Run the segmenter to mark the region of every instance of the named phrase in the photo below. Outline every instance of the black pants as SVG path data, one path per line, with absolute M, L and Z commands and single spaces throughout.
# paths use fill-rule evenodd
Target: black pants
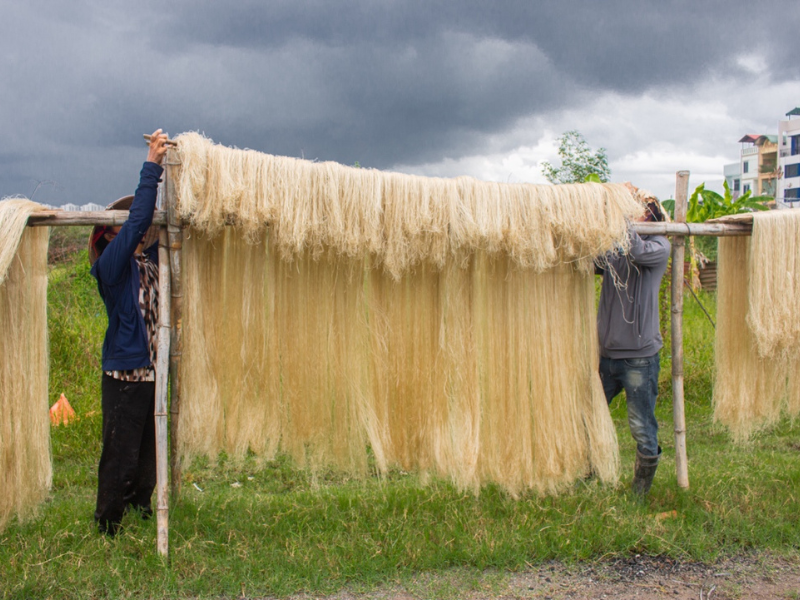
M 156 484 L 155 426 L 154 420 L 155 382 L 127 382 L 114 379 L 104 373 L 102 380 L 103 446 L 99 465 L 97 503 L 94 517 L 101 532 L 115 535 L 125 511 L 129 508 L 140 509 L 145 516 L 151 514 L 151 496 Z

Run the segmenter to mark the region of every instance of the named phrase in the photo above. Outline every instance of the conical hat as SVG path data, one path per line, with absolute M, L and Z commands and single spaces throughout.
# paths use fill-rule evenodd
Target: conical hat
M 97 250 L 95 244 L 100 234 L 105 230 L 105 226 L 97 226 L 93 228 L 89 238 L 89 246 L 88 251 L 90 264 L 94 264 L 99 255 Z M 105 210 L 129 210 L 134 198 L 133 194 L 121 198 L 109 204 Z M 158 241 L 158 226 L 151 225 L 145 235 L 143 248 L 147 248 Z

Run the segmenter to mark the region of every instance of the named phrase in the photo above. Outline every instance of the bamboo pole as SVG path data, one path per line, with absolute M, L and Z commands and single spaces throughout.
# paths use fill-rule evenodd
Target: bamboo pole
M 672 243 L 671 313 L 672 359 L 673 410 L 677 480 L 678 486 L 685 489 L 689 489 L 684 401 L 683 344 L 682 330 L 684 273 L 683 269 L 685 250 L 685 236 L 674 236 Z M 676 174 L 675 221 L 681 223 L 686 220 L 689 175 L 689 171 L 680 171 Z
M 176 171 L 180 164 L 175 150 L 169 149 L 166 156 L 165 201 L 167 212 L 167 228 L 169 244 L 169 259 L 171 279 L 171 339 L 169 369 L 171 388 L 170 417 L 170 465 L 172 498 L 177 500 L 181 486 L 181 468 L 178 447 L 181 392 L 182 318 L 183 293 L 182 278 L 182 223 L 177 210 L 177 200 L 175 188 Z
M 633 229 L 641 235 L 667 235 L 684 237 L 685 236 L 710 236 L 715 237 L 738 236 L 749 236 L 752 232 L 752 218 L 750 222 L 729 223 L 725 222 L 704 223 L 662 222 L 637 222 L 631 224 Z
M 29 216 L 27 226 L 93 226 L 97 225 L 110 226 L 122 225 L 128 218 L 129 212 L 121 210 L 93 211 L 67 211 L 54 210 L 50 211 L 39 211 Z M 153 220 L 153 225 L 162 226 L 167 224 L 167 216 L 165 211 L 155 210 Z
M 159 318 L 157 364 L 156 369 L 156 395 L 155 414 L 156 448 L 157 498 L 157 547 L 159 554 L 166 557 L 168 553 L 168 521 L 169 499 L 168 458 L 169 452 L 167 414 L 168 376 L 170 345 L 170 269 L 168 253 L 168 238 L 166 229 L 162 226 L 159 230 Z
M 639 222 L 631 224 L 633 229 L 642 235 L 703 236 L 747 236 L 751 234 L 752 228 L 752 216 L 749 221 L 745 220 L 728 222 L 688 223 L 677 223 Z M 69 226 L 120 225 L 128 219 L 128 211 L 111 210 L 107 211 L 91 211 L 85 212 L 52 210 L 33 213 L 28 220 L 28 226 Z M 153 224 L 159 226 L 168 224 L 168 216 L 166 210 L 158 210 L 154 212 Z

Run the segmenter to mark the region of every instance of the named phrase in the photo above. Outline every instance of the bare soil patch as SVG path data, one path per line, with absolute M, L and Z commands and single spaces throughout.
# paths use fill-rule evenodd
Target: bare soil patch
M 800 560 L 761 554 L 744 554 L 711 565 L 662 557 L 639 555 L 582 565 L 565 565 L 555 562 L 547 563 L 525 572 L 511 573 L 487 572 L 478 576 L 458 570 L 434 574 L 422 574 L 407 583 L 365 593 L 346 590 L 328 597 L 324 600 L 410 600 L 454 598 L 473 600 L 505 600 L 528 599 L 552 600 L 609 599 L 630 599 L 647 600 L 667 598 L 678 600 L 789 599 L 800 600 Z M 292 600 L 305 600 L 319 596 L 296 595 Z
M 800 598 L 800 565 L 795 561 L 772 557 L 745 555 L 726 560 L 714 565 L 678 561 L 668 558 L 637 555 L 576 569 L 553 565 L 555 578 L 546 575 L 551 565 L 544 566 L 537 571 L 511 578 L 510 582 L 516 587 L 498 598 L 519 598 L 586 599 L 605 598 L 650 600 L 658 598 L 691 599 L 723 599 Z

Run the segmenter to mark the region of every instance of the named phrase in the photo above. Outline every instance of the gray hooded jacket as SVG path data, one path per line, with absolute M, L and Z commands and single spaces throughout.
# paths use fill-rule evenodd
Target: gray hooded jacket
M 630 251 L 624 255 L 606 255 L 607 265 L 598 266 L 597 272 L 603 274 L 603 280 L 597 318 L 598 332 L 601 356 L 616 359 L 649 357 L 657 353 L 663 345 L 659 329 L 659 314 L 658 299 L 661 280 L 666 269 L 670 252 L 670 244 L 665 236 L 640 236 L 630 229 Z M 616 287 L 609 269 L 613 269 L 620 287 Z

